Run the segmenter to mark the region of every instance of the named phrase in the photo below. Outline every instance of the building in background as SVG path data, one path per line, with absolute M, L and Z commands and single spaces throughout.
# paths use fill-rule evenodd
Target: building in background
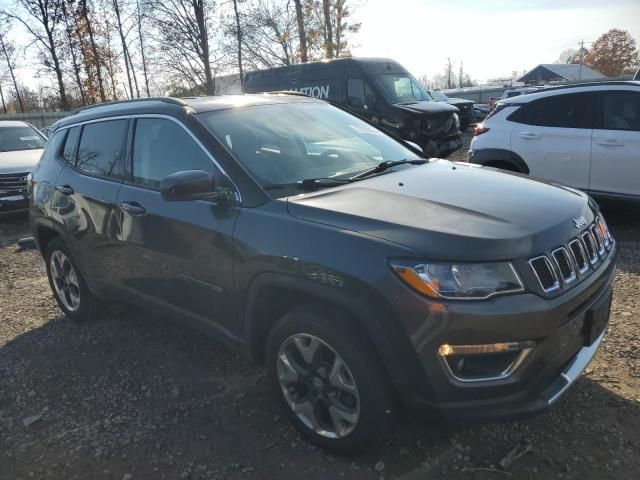
M 533 84 L 538 85 L 542 84 L 604 80 L 608 78 L 602 74 L 586 65 L 574 64 L 541 64 L 536 67 L 517 79 L 517 81 L 526 84 Z

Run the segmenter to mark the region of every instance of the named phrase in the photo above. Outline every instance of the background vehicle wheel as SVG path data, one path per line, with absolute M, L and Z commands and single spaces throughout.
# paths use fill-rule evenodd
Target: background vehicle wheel
M 59 238 L 55 238 L 48 243 L 45 254 L 45 261 L 47 273 L 52 292 L 59 306 L 66 316 L 75 321 L 86 321 L 98 315 L 100 302 L 89 290 L 76 264 L 72 258 L 64 242 Z
M 392 423 L 392 402 L 388 382 L 382 365 L 369 342 L 348 317 L 340 312 L 320 305 L 308 304 L 293 310 L 282 317 L 271 330 L 267 341 L 266 358 L 270 376 L 274 390 L 295 427 L 308 439 L 322 447 L 337 453 L 346 454 L 358 452 L 381 442 Z

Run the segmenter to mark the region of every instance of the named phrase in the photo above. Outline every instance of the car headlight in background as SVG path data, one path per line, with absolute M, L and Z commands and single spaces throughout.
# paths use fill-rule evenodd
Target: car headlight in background
M 455 127 L 458 128 L 460 127 L 460 123 L 458 114 L 456 113 L 453 114 L 454 117 Z
M 436 299 L 481 300 L 497 295 L 515 293 L 524 291 L 524 287 L 511 263 L 420 263 L 398 260 L 393 260 L 391 264 L 392 269 L 403 281 L 417 291 L 429 297 Z

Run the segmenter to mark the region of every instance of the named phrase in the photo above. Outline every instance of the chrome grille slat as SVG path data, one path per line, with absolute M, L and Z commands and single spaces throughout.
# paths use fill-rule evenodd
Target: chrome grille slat
M 553 266 L 548 258 L 544 255 L 532 259 L 528 261 L 540 285 L 545 293 L 550 293 L 560 288 L 560 284 Z
M 560 247 L 552 252 L 552 256 L 564 282 L 566 284 L 573 282 L 577 277 L 573 262 L 572 261 L 570 256 L 567 251 L 564 247 Z
M 0 190 L 5 191 L 18 191 L 26 189 L 27 185 L 26 180 L 21 180 L 29 174 L 25 172 L 26 173 L 6 174 L 0 174 Z
M 597 223 L 595 223 L 589 228 L 596 241 L 598 249 L 598 253 L 601 257 L 606 251 L 605 244 L 605 240 L 601 230 Z
M 574 239 L 569 243 L 569 247 L 573 257 L 574 261 L 579 273 L 582 274 L 588 270 L 589 266 L 585 252 L 581 242 L 578 239 Z
M 581 236 L 581 238 L 587 254 L 587 257 L 592 265 L 598 261 L 598 256 L 597 254 L 595 240 L 589 230 L 586 230 Z

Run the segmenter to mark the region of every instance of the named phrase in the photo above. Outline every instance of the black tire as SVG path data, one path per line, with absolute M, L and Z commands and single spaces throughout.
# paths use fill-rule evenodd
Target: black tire
M 512 172 L 521 173 L 522 173 L 519 169 L 512 164 L 507 162 L 495 161 L 486 164 L 486 166 Z
M 51 240 L 47 245 L 44 256 L 47 274 L 50 286 L 54 297 L 60 308 L 68 318 L 74 321 L 83 322 L 90 320 L 96 317 L 100 314 L 102 305 L 100 301 L 91 293 L 79 269 L 75 260 L 69 251 L 64 241 L 59 237 Z M 60 252 L 66 259 L 73 270 L 77 283 L 77 289 L 78 305 L 76 309 L 69 306 L 70 300 L 65 301 L 58 292 L 54 283 L 54 274 L 52 271 L 52 257 Z
M 306 304 L 287 313 L 279 319 L 268 335 L 266 349 L 266 362 L 273 389 L 287 415 L 293 424 L 307 439 L 323 448 L 339 454 L 353 454 L 372 447 L 381 443 L 393 423 L 391 391 L 384 368 L 369 341 L 351 318 L 337 310 L 317 304 Z M 278 368 L 281 364 L 278 358 L 281 346 L 286 345 L 291 338 L 300 334 L 316 337 L 338 355 L 347 368 L 346 377 L 352 377 L 357 394 L 358 420 L 352 424 L 350 433 L 338 438 L 330 438 L 317 432 L 301 420 L 288 403 L 278 376 Z M 335 406 L 337 397 L 330 391 L 321 402 Z M 317 350 L 314 358 L 324 356 L 329 351 L 323 346 Z M 319 408 L 321 414 L 322 405 Z

